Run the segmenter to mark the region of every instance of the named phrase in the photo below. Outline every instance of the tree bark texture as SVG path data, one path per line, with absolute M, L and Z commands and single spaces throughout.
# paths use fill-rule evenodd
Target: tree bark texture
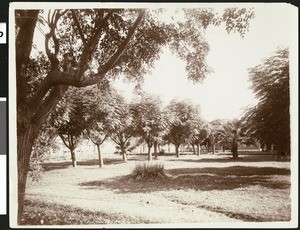
M 21 224 L 21 222 L 23 211 L 23 206 L 25 197 L 25 193 L 27 176 L 29 170 L 30 154 L 31 156 L 32 147 L 34 143 L 35 135 L 35 130 L 31 127 L 27 127 L 26 131 L 24 132 L 19 132 L 18 135 L 18 142 L 17 146 L 18 150 L 18 156 L 17 160 L 18 170 L 18 214 L 17 221 L 18 219 L 18 224 Z

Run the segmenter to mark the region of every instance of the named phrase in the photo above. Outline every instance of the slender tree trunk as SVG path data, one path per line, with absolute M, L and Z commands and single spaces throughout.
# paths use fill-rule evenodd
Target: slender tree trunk
M 179 153 L 179 148 L 180 146 L 179 145 L 175 145 L 175 150 L 176 156 L 178 159 L 180 154 Z
M 238 144 L 235 139 L 234 141 L 233 139 L 232 148 L 233 159 L 237 159 L 238 157 Z
M 101 145 L 97 144 L 98 155 L 99 161 L 99 166 L 100 168 L 103 167 L 104 164 L 103 161 L 102 155 L 100 150 L 100 146 Z
M 197 155 L 200 156 L 201 152 L 200 144 L 195 145 L 197 146 Z
M 154 151 L 155 159 L 158 159 L 158 146 L 157 142 L 154 142 Z
M 69 150 L 71 151 L 71 155 L 72 163 L 73 167 L 77 167 L 77 163 L 76 159 L 75 150 L 76 149 L 72 148 Z
M 151 147 L 152 146 L 148 145 L 148 161 L 151 161 L 152 159 Z
M 237 149 L 238 148 L 234 149 L 233 154 L 233 159 L 237 159 L 238 157 L 238 153 Z
M 213 143 L 212 148 L 212 153 L 215 154 L 215 145 Z
M 28 126 L 25 132 L 26 133 L 18 132 L 18 147 L 17 145 L 18 151 L 18 157 L 17 161 L 18 167 L 18 213 L 17 218 L 18 224 L 21 224 L 21 221 L 23 213 L 24 203 L 26 184 L 27 175 L 29 170 L 29 166 L 30 158 L 31 153 L 35 138 L 35 132 L 32 127 Z
M 123 159 L 124 162 L 127 162 L 127 156 L 126 151 L 124 147 L 125 146 L 120 146 Z
M 193 149 L 193 154 L 196 155 L 196 151 L 195 146 L 194 144 L 191 144 Z

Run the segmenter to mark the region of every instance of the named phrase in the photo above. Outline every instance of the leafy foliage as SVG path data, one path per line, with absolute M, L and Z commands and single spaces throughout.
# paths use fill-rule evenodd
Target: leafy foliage
M 71 149 L 78 145 L 82 137 L 83 132 L 86 127 L 86 122 L 88 118 L 88 103 L 84 100 L 85 92 L 79 89 L 73 89 L 68 92 L 70 94 L 66 96 L 67 100 L 67 106 L 71 110 L 64 110 L 64 114 L 60 115 L 56 114 L 53 114 L 53 117 L 60 117 L 63 119 L 56 119 L 53 124 L 56 129 L 58 134 L 62 139 L 68 148 Z
M 248 109 L 245 113 L 243 119 L 244 125 L 249 134 L 259 140 L 264 144 L 268 145 L 273 144 L 278 151 L 289 152 L 290 150 L 290 120 L 289 107 L 290 103 L 289 80 L 289 53 L 287 48 L 282 49 L 278 49 L 273 56 L 263 60 L 261 64 L 249 69 L 249 73 L 252 84 L 252 88 L 259 100 L 258 104 Z
M 209 125 L 209 123 L 207 122 L 199 116 L 200 117 L 195 117 L 195 118 L 192 122 L 192 126 L 191 134 L 189 139 L 189 143 L 193 145 L 193 148 L 196 144 L 198 154 L 200 154 L 200 146 L 209 136 L 211 131 Z
M 57 134 L 55 130 L 51 125 L 48 118 L 47 124 L 45 123 L 39 133 L 38 137 L 35 141 L 32 152 L 30 163 L 30 167 L 28 175 L 34 181 L 39 181 L 42 177 L 44 172 L 43 165 L 44 160 L 47 155 L 51 150 L 55 150 L 58 147 L 56 141 Z
M 136 144 L 133 139 L 135 134 L 135 127 L 133 117 L 131 112 L 130 111 L 130 106 L 122 96 L 118 95 L 116 98 L 116 111 L 114 115 L 114 120 L 115 118 L 117 122 L 111 125 L 111 133 L 110 137 L 112 141 L 116 144 L 117 144 L 117 150 L 118 148 L 121 152 L 123 156 L 123 160 L 127 162 L 127 151 L 129 151 L 133 150 L 136 146 Z
M 147 142 L 148 148 L 148 155 L 150 152 L 150 148 L 154 145 L 156 152 L 157 150 L 156 148 L 158 144 L 162 142 L 162 138 L 167 125 L 166 120 L 162 112 L 162 104 L 161 100 L 157 97 L 148 95 L 142 95 L 141 100 L 134 102 L 130 105 L 130 109 L 133 116 L 135 128 L 135 135 L 142 137 L 143 141 Z M 149 159 L 151 160 L 151 156 L 149 154 Z
M 89 98 L 88 111 L 88 118 L 87 118 L 85 130 L 88 137 L 94 144 L 98 145 L 102 144 L 105 139 L 110 135 L 112 127 L 118 122 L 115 116 L 118 109 L 118 105 L 116 100 L 117 94 L 115 90 L 110 87 L 106 87 L 102 89 L 98 87 L 92 87 L 88 96 L 92 96 Z
M 166 108 L 166 113 L 168 118 L 168 122 L 167 133 L 164 138 L 168 141 L 175 145 L 177 157 L 179 156 L 178 149 L 181 144 L 188 142 L 193 130 L 193 125 L 200 115 L 199 109 L 193 106 L 192 102 L 187 100 L 181 101 L 172 100 Z
M 84 90 L 75 88 L 70 88 L 67 92 L 64 98 L 56 108 L 51 115 L 50 121 L 52 125 L 55 129 L 57 134 L 61 139 L 66 147 L 70 150 L 73 165 L 75 168 L 77 164 L 76 161 L 75 150 L 83 139 L 84 138 L 83 133 L 87 126 L 87 122 L 89 117 L 89 100 L 87 99 L 91 96 L 88 88 Z

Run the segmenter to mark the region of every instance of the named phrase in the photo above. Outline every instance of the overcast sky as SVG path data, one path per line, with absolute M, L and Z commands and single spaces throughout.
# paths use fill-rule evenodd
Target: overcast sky
M 297 20 L 293 9 L 288 5 L 277 4 L 273 5 L 267 4 L 256 4 L 254 8 L 255 14 L 255 18 L 250 21 L 250 30 L 243 39 L 237 34 L 228 34 L 223 27 L 209 27 L 206 31 L 206 39 L 210 46 L 210 51 L 207 59 L 210 66 L 214 69 L 214 73 L 210 74 L 202 83 L 194 84 L 188 81 L 186 75 L 184 62 L 178 59 L 167 49 L 157 62 L 156 67 L 152 74 L 145 77 L 145 81 L 142 88 L 147 92 L 153 93 L 161 96 L 162 100 L 166 103 L 175 98 L 181 99 L 190 98 L 194 104 L 200 105 L 203 117 L 209 121 L 219 118 L 226 118 L 230 119 L 239 117 L 246 106 L 257 102 L 253 93 L 249 88 L 248 74 L 247 69 L 260 63 L 262 59 L 266 58 L 273 54 L 278 47 L 287 47 L 295 37 L 293 29 Z M 133 86 L 118 80 L 114 85 L 121 90 L 128 99 L 135 95 L 132 94 Z

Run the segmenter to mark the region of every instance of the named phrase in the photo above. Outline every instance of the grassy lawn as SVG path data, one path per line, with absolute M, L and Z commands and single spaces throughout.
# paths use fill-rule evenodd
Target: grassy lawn
M 186 154 L 177 159 L 174 155 L 160 156 L 159 160 L 153 161 L 164 165 L 166 177 L 152 178 L 145 180 L 135 180 L 130 175 L 137 163 L 145 161 L 147 156 L 141 155 L 137 156 L 131 155 L 127 163 L 122 162 L 121 157 L 116 155 L 109 155 L 104 160 L 105 165 L 102 169 L 97 166 L 97 159 L 78 162 L 78 168 L 73 168 L 70 162 L 64 162 L 54 161 L 45 163 L 45 173 L 41 181 L 37 182 L 28 181 L 25 209 L 23 221 L 24 224 L 142 224 L 157 223 L 194 223 L 217 222 L 232 222 L 247 221 L 254 222 L 289 221 L 291 217 L 290 184 L 290 161 L 275 161 L 276 157 L 269 155 L 240 155 L 239 160 L 232 160 L 230 155 L 222 154 L 216 155 L 204 154 L 200 156 Z

